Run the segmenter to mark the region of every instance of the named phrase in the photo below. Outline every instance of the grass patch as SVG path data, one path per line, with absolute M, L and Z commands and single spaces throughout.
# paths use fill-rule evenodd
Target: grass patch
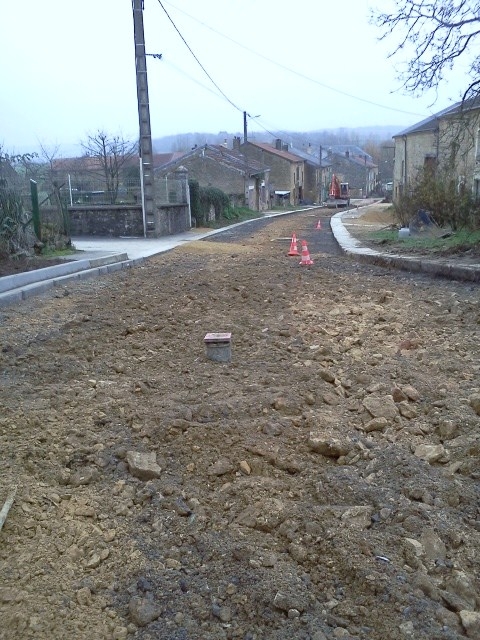
M 427 232 L 423 232 L 404 238 L 399 238 L 398 233 L 398 229 L 389 228 L 373 232 L 369 235 L 372 242 L 378 245 L 387 245 L 391 247 L 401 247 L 410 251 L 424 251 L 441 254 L 460 253 L 473 250 L 480 252 L 480 230 L 475 231 L 471 231 L 463 229 L 456 232 L 452 232 L 444 237 L 440 237 Z
M 41 252 L 41 257 L 52 258 L 61 257 L 76 254 L 77 250 L 72 246 L 71 247 L 60 249 L 55 249 L 44 247 Z
M 263 217 L 263 212 L 254 211 L 244 207 L 235 207 L 227 210 L 224 215 L 217 220 L 208 222 L 204 225 L 207 227 L 216 229 L 220 228 L 241 222 Z
M 314 208 L 314 205 L 290 205 L 286 206 L 274 206 L 270 207 L 269 211 L 274 212 L 300 211 L 303 210 Z

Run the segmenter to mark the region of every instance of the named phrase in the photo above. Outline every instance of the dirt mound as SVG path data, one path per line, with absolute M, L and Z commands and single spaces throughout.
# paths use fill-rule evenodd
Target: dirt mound
M 361 265 L 338 254 L 328 232 L 328 219 L 315 231 L 315 215 L 301 213 L 192 244 L 151 259 L 139 267 L 68 287 L 0 312 L 1 387 L 0 392 L 1 504 L 14 484 L 20 489 L 1 533 L 0 638 L 7 640 L 122 639 L 275 639 L 455 640 L 479 637 L 479 343 L 480 300 L 477 288 Z M 222 364 L 207 359 L 203 340 L 206 332 L 232 332 L 232 361 Z M 307 241 L 314 264 L 306 268 L 287 255 L 291 233 Z

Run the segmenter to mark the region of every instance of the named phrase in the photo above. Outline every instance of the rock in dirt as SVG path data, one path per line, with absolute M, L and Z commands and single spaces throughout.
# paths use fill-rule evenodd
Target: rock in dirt
M 426 461 L 431 464 L 435 462 L 447 462 L 448 458 L 447 453 L 443 445 L 433 445 L 421 444 L 416 447 L 414 453 L 415 456 Z
M 290 610 L 295 609 L 301 612 L 305 611 L 308 606 L 308 598 L 304 595 L 300 593 L 295 593 L 292 591 L 278 591 L 273 600 L 273 605 L 280 610 L 287 612 Z
M 308 443 L 309 448 L 313 451 L 328 457 L 337 458 L 341 456 L 346 456 L 349 452 L 351 448 L 348 443 L 343 442 L 335 438 L 329 436 L 325 437 L 317 432 L 310 432 Z
M 209 467 L 208 471 L 209 475 L 220 476 L 224 475 L 233 471 L 234 470 L 234 466 L 231 461 L 227 458 L 220 458 L 214 463 Z
M 365 432 L 378 431 L 383 431 L 389 424 L 388 420 L 384 417 L 378 417 L 372 419 L 365 424 L 362 428 Z
M 462 610 L 459 614 L 463 626 L 467 634 L 467 637 L 477 640 L 480 636 L 480 613 L 472 611 L 466 610 Z
M 446 589 L 450 592 L 454 593 L 464 600 L 467 605 L 473 609 L 475 609 L 479 600 L 479 598 L 473 583 L 469 577 L 465 572 L 457 570 L 453 570 L 451 575 L 446 579 Z
M 160 477 L 162 469 L 156 462 L 156 454 L 153 452 L 144 452 L 128 451 L 126 455 L 126 460 L 131 474 L 136 477 L 142 480 L 148 480 Z
M 474 394 L 469 397 L 469 403 L 470 405 L 477 415 L 480 415 L 480 393 L 476 393 L 478 394 Z
M 398 409 L 391 395 L 381 397 L 377 396 L 368 396 L 364 398 L 363 405 L 367 411 L 371 414 L 373 418 L 377 418 L 382 417 L 388 419 L 394 419 L 398 414 Z
M 144 627 L 158 618 L 161 614 L 161 608 L 149 598 L 145 597 L 134 596 L 130 600 L 128 605 L 130 617 L 133 623 L 140 627 Z

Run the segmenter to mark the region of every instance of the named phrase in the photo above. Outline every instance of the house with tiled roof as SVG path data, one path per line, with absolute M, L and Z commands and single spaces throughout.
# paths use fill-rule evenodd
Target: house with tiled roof
M 329 148 L 327 152 L 327 157 L 331 164 L 333 173 L 337 176 L 340 182 L 349 183 L 350 197 L 357 198 L 365 197 L 371 194 L 376 190 L 378 179 L 378 166 L 373 161 L 371 156 L 358 147 L 350 145 L 342 145 L 343 149 L 339 146 Z
M 402 131 L 394 136 L 395 154 L 393 185 L 393 197 L 394 201 L 414 187 L 417 178 L 425 169 L 434 172 L 448 168 L 450 178 L 456 182 L 459 191 L 465 190 L 473 195 L 476 199 L 480 199 L 480 98 L 456 103 Z
M 332 176 L 332 166 L 329 158 L 321 154 L 321 148 L 316 149 L 310 144 L 304 149 L 300 149 L 296 147 L 290 147 L 290 152 L 304 160 L 304 192 L 303 203 L 308 204 L 319 203 L 323 202 L 327 199 Z
M 358 145 L 348 144 L 340 144 L 336 145 L 332 145 L 328 147 L 328 153 L 336 153 L 342 155 L 348 154 L 353 157 L 367 157 L 368 161 L 373 162 L 373 157 L 360 147 Z
M 242 144 L 238 136 L 234 141 L 234 148 L 237 148 L 250 159 L 270 167 L 270 200 L 273 205 L 284 204 L 297 205 L 304 200 L 305 172 L 305 162 L 303 158 L 289 151 L 288 145 L 282 143 L 281 139 L 277 139 L 274 144 L 247 141 Z
M 179 156 L 155 169 L 155 183 L 163 177 L 171 176 L 181 166 L 187 170 L 189 179 L 194 179 L 203 187 L 215 187 L 228 195 L 233 206 L 247 206 L 253 210 L 259 211 L 266 210 L 269 206 L 269 181 L 270 169 L 267 165 L 241 153 L 237 150 L 229 149 L 222 145 L 213 145 L 205 144 Z

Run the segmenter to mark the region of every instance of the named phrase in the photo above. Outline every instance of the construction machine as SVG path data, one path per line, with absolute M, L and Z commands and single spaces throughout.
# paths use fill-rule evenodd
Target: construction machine
M 328 198 L 326 202 L 327 207 L 340 207 L 349 206 L 350 204 L 349 184 L 346 182 L 340 182 L 337 176 L 333 174 L 329 190 L 329 194 Z

